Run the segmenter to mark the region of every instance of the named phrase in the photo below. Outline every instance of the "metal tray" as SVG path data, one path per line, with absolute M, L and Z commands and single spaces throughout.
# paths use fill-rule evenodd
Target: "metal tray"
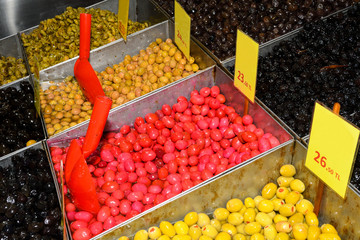
M 12 166 L 12 162 L 11 161 L 12 157 L 17 156 L 24 156 L 25 152 L 31 149 L 40 149 L 44 151 L 47 157 L 48 162 L 54 184 L 55 185 L 56 193 L 58 197 L 59 206 L 61 206 L 60 195 L 61 197 L 56 179 L 56 174 L 52 166 L 51 159 L 48 154 L 46 142 L 43 140 L 29 146 L 13 152 L 0 158 L 0 167 L 5 167 Z
M 122 39 L 93 50 L 90 56 L 90 62 L 95 71 L 102 71 L 109 66 L 113 66 L 113 64 L 121 62 L 127 54 L 132 55 L 138 54 L 139 50 L 144 49 L 152 42 L 159 38 L 165 39 L 168 38 L 173 38 L 174 34 L 174 26 L 172 22 L 168 21 L 165 21 L 138 32 L 128 37 L 128 41 L 126 42 Z M 60 81 L 68 76 L 73 76 L 74 65 L 78 57 L 76 57 L 41 71 L 39 80 L 44 90 L 49 86 L 48 82 L 51 80 L 60 80 Z M 191 42 L 191 50 L 190 54 L 196 59 L 201 70 L 193 75 L 200 74 L 210 67 L 214 66 L 214 61 L 193 42 Z M 147 94 L 137 98 L 111 110 L 111 112 L 114 112 L 118 109 L 131 104 L 135 103 L 141 99 L 146 98 L 153 93 L 151 92 Z M 51 137 L 52 138 L 62 134 L 64 132 L 72 131 L 82 124 L 90 122 L 88 120 L 77 125 Z M 162 87 L 153 92 L 161 91 L 165 87 Z
M 209 213 L 219 207 L 225 206 L 227 201 L 233 198 L 238 198 L 243 199 L 249 196 L 254 197 L 260 193 L 263 186 L 270 181 L 275 181 L 279 175 L 278 171 L 282 164 L 291 163 L 291 157 L 294 143 L 293 140 L 287 144 L 260 158 L 248 161 L 240 167 L 234 168 L 224 174 L 212 178 L 204 184 L 199 185 L 192 188 L 182 194 L 182 196 L 176 197 L 170 202 L 165 202 L 162 204 L 155 206 L 153 211 L 144 212 L 134 217 L 132 221 L 128 221 L 121 224 L 113 231 L 103 235 L 101 239 L 108 240 L 113 240 L 117 239 L 121 236 L 133 236 L 139 229 L 147 229 L 152 226 L 157 226 L 164 220 L 171 222 L 175 222 L 184 218 L 187 213 L 192 211 L 199 212 Z
M 0 55 L 6 57 L 10 56 L 14 57 L 18 59 L 20 58 L 24 60 L 24 64 L 27 66 L 22 49 L 22 47 L 20 41 L 21 41 L 18 36 L 19 35 L 15 34 L 10 36 L 0 39 Z M 0 87 L 1 88 L 8 86 L 17 81 L 20 81 L 28 77 L 26 76 L 24 77 L 16 80 L 10 83 L 2 85 Z M 29 72 L 29 70 L 27 67 L 27 71 Z
M 168 18 L 155 6 L 148 0 L 137 0 L 135 1 L 130 1 L 129 10 L 129 19 L 133 21 L 137 21 L 141 22 L 148 21 L 152 25 L 163 21 Z M 117 14 L 118 10 L 118 0 L 105 0 L 97 3 L 84 8 L 88 9 L 93 8 L 97 8 L 110 11 Z M 24 33 L 27 34 L 31 33 L 35 29 L 40 25 L 38 25 L 22 31 L 21 30 L 20 34 Z
M 204 87 L 210 87 L 215 85 L 219 86 L 222 93 L 227 99 L 227 105 L 234 107 L 237 112 L 242 113 L 245 99 L 234 86 L 232 79 L 227 76 L 219 67 L 212 67 L 194 76 L 190 76 L 169 85 L 165 86 L 163 90 L 150 93 L 148 97 L 136 100 L 134 104 L 129 104 L 123 107 L 113 110 L 109 115 L 106 127 L 107 131 L 113 131 L 118 129 L 124 124 L 132 125 L 136 117 L 140 116 L 144 117 L 147 113 L 154 112 L 159 109 L 163 104 L 167 104 L 171 105 L 175 103 L 178 96 L 190 97 L 190 93 L 194 89 L 198 90 Z M 246 165 L 272 152 L 275 152 L 285 146 L 291 148 L 293 141 L 293 137 L 261 107 L 257 103 L 249 105 L 249 114 L 253 116 L 255 124 L 259 127 L 263 128 L 265 132 L 270 132 L 280 140 L 280 145 L 261 154 L 244 163 L 242 163 L 180 194 L 152 208 L 125 222 L 106 231 L 91 239 L 112 239 L 107 236 L 114 236 L 114 231 L 127 223 L 139 218 L 147 213 L 151 212 L 164 205 L 182 197 L 197 188 L 220 177 Z M 75 138 L 85 135 L 89 123 L 87 122 L 68 132 L 60 134 L 58 136 L 51 138 L 46 141 L 49 147 L 57 146 L 62 147 L 69 146 L 70 141 Z
M 118 239 L 121 236 L 133 236 L 140 229 L 147 229 L 152 226 L 158 226 L 160 222 L 164 220 L 174 222 L 181 220 L 190 211 L 209 213 L 213 212 L 216 208 L 225 206 L 227 201 L 233 198 L 238 198 L 253 197 L 260 194 L 263 186 L 270 181 L 275 182 L 279 174 L 279 168 L 284 164 L 293 163 L 297 169 L 297 173 L 296 177 L 302 180 L 306 186 L 304 197 L 314 202 L 316 190 L 319 180 L 309 171 L 304 166 L 304 161 L 307 149 L 299 142 L 295 141 L 276 150 L 258 159 L 248 163 L 201 186 L 192 189 L 192 191 L 185 195 L 159 207 L 155 210 L 150 212 L 145 212 L 137 216 L 133 221 L 124 223 L 111 233 L 106 235 L 101 239 L 108 240 Z M 360 218 L 358 211 L 360 204 L 360 197 L 349 187 L 347 191 L 347 198 L 344 200 L 331 190 L 325 186 L 322 204 L 319 217 L 320 222 L 329 223 L 334 224 L 342 239 L 353 240 L 360 238 L 360 231 L 357 227 Z
M 272 52 L 275 46 L 279 45 L 281 42 L 285 41 L 289 41 L 298 36 L 299 32 L 304 28 L 302 27 L 301 27 L 281 36 L 263 44 L 259 46 L 259 56 L 263 57 Z M 258 103 L 263 107 L 276 119 L 283 125 L 285 129 L 286 129 L 297 139 L 305 144 L 307 144 L 309 139 L 309 134 L 305 136 L 301 137 L 275 114 L 270 108 L 261 101 L 261 99 L 258 99 Z M 221 62 L 221 66 L 223 70 L 233 78 L 234 76 L 227 68 L 235 65 L 235 57 L 233 57 Z M 325 20 L 330 17 L 337 14 L 346 13 L 350 8 L 351 10 L 352 6 L 350 6 L 346 8 L 333 13 L 321 18 L 321 20 Z
M 20 83 L 26 81 L 30 83 L 31 86 L 30 76 L 26 76 L 28 77 L 25 77 L 7 84 L 0 86 L 0 89 L 5 89 L 9 87 L 11 87 L 15 88 L 19 90 L 20 88 Z M 11 156 L 31 147 L 32 145 L 31 146 L 22 148 L 12 152 L 8 154 L 1 157 L 0 156 L 0 161 L 3 159 L 7 158 L 10 156 Z M 45 137 L 41 141 L 45 140 L 46 136 L 46 130 L 43 119 L 42 115 L 41 114 L 40 119 L 42 127 L 43 134 Z M 35 109 L 35 106 L 34 107 Z
M 235 56 L 222 60 L 220 59 L 214 54 L 203 44 L 195 37 L 194 38 L 191 34 L 191 38 L 210 56 L 215 60 L 217 64 L 223 64 L 229 61 L 231 61 L 231 59 L 235 58 Z M 286 38 L 289 34 L 290 36 L 293 32 L 297 32 L 304 27 L 300 27 L 300 28 L 295 29 L 278 37 L 268 41 L 261 44 L 260 43 L 260 47 L 265 47 L 265 46 L 273 43 L 274 42 L 280 41 L 284 38 Z M 172 20 L 173 21 L 174 21 L 174 17 L 170 15 L 169 14 L 169 13 L 158 4 L 156 0 L 150 0 L 154 5 L 158 7 L 167 18 Z M 319 19 L 325 19 L 331 16 L 341 12 L 345 12 L 352 7 L 350 6 L 343 9 L 337 11 L 328 15 L 322 17 Z

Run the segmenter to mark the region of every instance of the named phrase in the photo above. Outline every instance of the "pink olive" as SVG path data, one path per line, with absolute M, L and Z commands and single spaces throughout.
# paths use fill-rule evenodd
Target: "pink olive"
M 87 223 L 90 222 L 90 221 L 93 217 L 94 216 L 90 213 L 86 211 L 80 211 L 76 213 L 74 217 L 75 217 L 76 220 L 87 222 Z
M 87 240 L 91 238 L 91 231 L 87 228 L 81 228 L 77 229 L 73 234 L 72 237 L 74 240 Z

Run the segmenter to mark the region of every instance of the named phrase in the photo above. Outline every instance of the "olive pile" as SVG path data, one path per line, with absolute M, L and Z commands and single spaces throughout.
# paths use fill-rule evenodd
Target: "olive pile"
M 28 58 L 31 72 L 34 72 L 38 64 L 40 69 L 44 69 L 61 62 L 79 55 L 79 43 L 80 29 L 79 25 L 80 13 L 89 13 L 92 15 L 91 34 L 91 49 L 99 47 L 121 38 L 121 37 L 118 27 L 117 15 L 111 11 L 99 9 L 94 9 L 76 8 L 68 7 L 65 12 L 53 18 L 41 21 L 39 27 L 37 28 L 27 35 L 23 33 L 21 36 Z M 128 34 L 130 34 L 148 27 L 148 23 L 140 23 L 129 21 L 128 26 Z
M 0 89 L 0 156 L 2 156 L 26 146 L 29 140 L 40 140 L 44 139 L 44 135 L 41 122 L 34 105 L 34 98 L 33 91 L 29 82 L 24 81 L 20 83 L 20 88 L 19 90 L 14 87 L 9 87 L 4 89 Z
M 236 32 L 237 28 L 241 29 L 259 43 L 263 43 L 268 41 L 302 26 L 307 23 L 341 9 L 350 5 L 359 0 L 342 0 L 338 1 L 332 0 L 323 0 L 319 1 L 305 0 L 301 1 L 291 0 L 254 0 L 250 1 L 246 0 L 239 1 L 231 0 L 211 0 L 207 1 L 197 0 L 179 0 L 178 2 L 183 6 L 192 19 L 192 34 L 218 57 L 222 60 L 235 55 Z M 157 0 L 160 6 L 164 8 L 170 15 L 173 15 L 173 0 Z
M 17 59 L 14 57 L 8 56 L 10 57 L 1 56 L 0 54 L 0 86 L 11 82 L 26 76 L 27 74 L 27 70 L 24 62 L 23 59 Z
M 305 25 L 303 30 L 294 40 L 281 42 L 268 56 L 259 59 L 257 96 L 262 101 L 290 127 L 301 137 L 306 136 L 309 132 L 314 104 L 317 99 L 331 108 L 335 102 L 341 103 L 340 115 L 344 117 L 356 125 L 360 127 L 360 63 L 359 59 L 360 53 L 360 27 L 357 23 L 360 19 L 360 8 L 357 4 L 345 15 L 334 16 L 327 20 Z M 360 155 L 356 163 L 351 182 L 360 190 Z
M 23 157 L 18 155 L 11 158 L 12 166 L 4 167 L 0 167 L 0 239 L 26 239 L 49 240 L 62 239 L 62 232 L 60 227 L 61 217 L 61 213 L 46 153 L 42 150 L 29 149 L 25 152 Z
M 178 240 L 244 240 L 248 239 L 255 240 L 263 240 L 267 239 L 278 240 L 287 240 L 291 239 L 298 240 L 318 240 L 316 239 L 340 240 L 337 230 L 330 224 L 324 224 L 319 227 L 319 221 L 315 213 L 313 204 L 302 195 L 305 189 L 304 183 L 300 180 L 293 177 L 297 171 L 293 165 L 285 165 L 280 168 L 281 175 L 277 180 L 278 187 L 275 183 L 269 183 L 264 186 L 260 195 L 253 198 L 248 197 L 243 201 L 239 199 L 235 198 L 228 201 L 225 207 L 218 208 L 209 216 L 204 213 L 191 212 L 186 214 L 183 221 L 179 221 L 173 224 L 167 221 L 162 221 L 158 227 L 156 226 L 151 227 L 147 230 L 141 230 L 136 233 L 133 240 L 171 240 L 169 239 Z M 128 237 L 123 236 L 118 240 L 129 240 Z
M 196 72 L 199 70 L 199 66 L 195 63 L 195 59 L 191 56 L 189 61 L 174 44 L 170 38 L 165 41 L 159 38 L 148 46 L 145 50 L 140 50 L 139 54 L 134 56 L 126 55 L 123 61 L 110 67 L 99 73 L 97 75 L 104 90 L 105 94 L 113 100 L 113 108 L 166 85 Z M 87 101 L 80 88 L 73 76 L 69 76 L 62 82 L 51 86 L 47 89 L 40 92 L 40 102 L 48 134 L 51 136 L 71 127 L 90 118 L 92 111 L 91 103 Z

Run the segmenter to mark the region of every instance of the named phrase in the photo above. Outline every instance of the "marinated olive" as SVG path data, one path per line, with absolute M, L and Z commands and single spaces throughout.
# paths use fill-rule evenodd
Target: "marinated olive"
M 0 54 L 0 86 L 11 82 L 26 76 L 28 75 L 26 67 L 22 58 L 16 59 L 15 57 L 7 56 L 9 57 L 1 56 Z
M 39 70 L 44 69 L 61 62 L 78 56 L 79 52 L 79 33 L 80 13 L 88 13 L 92 15 L 91 34 L 91 50 L 121 38 L 116 14 L 108 10 L 78 8 L 67 7 L 66 11 L 61 14 L 49 19 L 40 22 L 39 26 L 29 34 L 22 33 L 21 38 L 28 57 L 31 72 L 35 72 L 36 66 L 40 66 Z M 148 23 L 139 23 L 129 20 L 128 27 L 128 34 L 130 34 L 143 29 L 149 26 Z

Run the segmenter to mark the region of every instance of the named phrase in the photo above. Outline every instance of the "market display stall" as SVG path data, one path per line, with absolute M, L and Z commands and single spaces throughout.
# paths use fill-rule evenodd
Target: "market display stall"
M 0 40 L 0 81 L 0 111 L 1 115 L 0 144 L 1 206 L 0 239 L 63 239 L 65 230 L 70 240 L 98 239 L 145 240 L 149 239 L 208 240 L 237 239 L 360 239 L 360 233 L 356 226 L 360 201 L 358 158 L 344 200 L 331 189 L 325 186 L 319 215 L 313 214 L 317 189 L 321 181 L 304 166 L 313 106 L 317 99 L 330 106 L 336 102 L 342 103 L 340 114 L 356 125 L 358 120 L 357 100 L 358 96 L 359 40 L 357 27 L 359 8 L 355 1 L 324 1 L 317 3 L 306 1 L 301 5 L 289 1 L 283 4 L 279 1 L 240 4 L 235 2 L 225 4 L 221 1 L 180 2 L 192 19 L 192 35 L 190 43 L 190 57 L 186 58 L 175 43 L 175 30 L 170 1 L 131 1 L 129 11 L 129 35 L 126 42 L 119 35 L 117 15 L 118 1 L 107 0 L 85 8 L 67 8 L 65 12 L 43 21 L 39 25 Z M 85 96 L 74 75 L 74 66 L 79 57 L 79 16 L 84 12 L 92 14 L 90 63 L 94 69 L 107 100 L 111 105 L 104 130 L 98 131 L 91 151 L 86 152 L 82 165 L 69 165 L 68 156 L 75 141 L 81 151 L 88 148 L 85 135 L 93 121 L 93 105 Z M 246 99 L 233 84 L 234 54 L 237 28 L 240 28 L 260 43 L 257 90 L 255 103 L 247 106 Z M 93 199 L 85 205 L 78 193 L 87 189 L 93 189 Z M 83 175 L 91 176 L 86 184 L 80 181 Z M 234 15 L 238 7 L 244 14 Z

